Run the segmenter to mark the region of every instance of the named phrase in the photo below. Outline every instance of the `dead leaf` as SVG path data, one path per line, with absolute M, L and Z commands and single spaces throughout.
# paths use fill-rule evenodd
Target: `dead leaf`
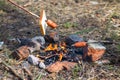
M 47 67 L 46 70 L 49 72 L 58 72 L 64 69 L 68 70 L 72 70 L 70 69 L 74 68 L 74 66 L 78 63 L 65 61 L 62 62 L 58 61 L 54 63 Z
M 63 66 L 61 62 L 59 61 L 56 62 L 47 67 L 46 70 L 49 72 L 58 72 L 63 69 Z

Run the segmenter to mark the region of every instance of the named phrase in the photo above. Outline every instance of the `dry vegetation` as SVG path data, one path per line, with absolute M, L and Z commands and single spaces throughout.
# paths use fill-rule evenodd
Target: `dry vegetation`
M 35 80 L 50 80 L 48 79 L 54 80 L 52 79 L 59 80 L 110 80 L 120 80 L 120 2 L 119 0 L 93 0 L 95 1 L 89 0 L 13 0 L 15 1 L 20 5 L 24 6 L 24 7 L 38 15 L 39 15 L 41 10 L 44 9 L 46 10 L 47 16 L 50 19 L 54 21 L 59 25 L 58 29 L 60 33 L 61 36 L 63 36 L 71 34 L 77 34 L 85 38 L 86 39 L 105 40 L 107 39 L 112 40 L 119 43 L 119 44 L 113 44 L 105 45 L 107 49 L 106 53 L 104 55 L 101 60 L 105 59 L 110 60 L 111 64 L 106 64 L 100 65 L 93 63 L 89 62 L 85 62 L 79 61 L 82 63 L 80 63 L 71 71 L 62 71 L 58 73 L 54 74 L 51 75 L 42 69 L 39 69 L 39 68 L 35 66 L 29 65 L 30 68 L 29 68 L 32 73 Z M 18 71 L 17 72 L 17 73 L 26 76 L 26 73 L 23 72 L 21 67 L 23 66 L 21 65 L 17 65 L 18 62 L 10 58 L 9 56 L 13 50 L 17 48 L 17 44 L 10 42 L 9 44 L 9 40 L 17 37 L 18 38 L 34 37 L 35 36 L 40 35 L 39 28 L 38 20 L 32 16 L 19 9 L 7 2 L 7 0 L 0 0 L 0 41 L 4 41 L 5 43 L 4 49 L 0 52 L 0 60 L 4 61 Z M 9 70 L 4 67 L 4 65 L 0 64 L 0 79 L 3 80 L 18 80 Z

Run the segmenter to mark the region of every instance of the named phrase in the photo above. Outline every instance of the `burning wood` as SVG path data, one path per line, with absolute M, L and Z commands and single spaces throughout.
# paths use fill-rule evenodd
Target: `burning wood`
M 63 53 L 66 53 L 67 51 L 65 48 L 66 44 L 65 46 L 65 43 L 61 42 L 63 43 L 57 44 L 51 44 L 51 43 L 46 47 L 44 51 L 47 52 L 52 51 L 50 52 L 55 51 L 55 54 L 58 54 L 59 59 L 57 60 L 61 61 L 63 57 Z
M 49 45 L 46 49 L 45 47 L 45 51 L 51 51 L 58 50 L 58 45 L 56 44 L 52 45 L 54 44 L 49 44 Z
M 29 47 L 25 46 L 23 46 L 19 48 L 14 52 L 12 53 L 14 54 L 12 54 L 15 59 L 20 60 L 26 59 L 29 55 L 30 53 Z

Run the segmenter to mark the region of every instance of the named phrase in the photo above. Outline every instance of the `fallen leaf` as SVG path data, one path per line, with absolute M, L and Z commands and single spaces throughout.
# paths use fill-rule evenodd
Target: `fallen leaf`
M 53 73 L 54 72 L 58 72 L 64 69 L 68 70 L 72 70 L 70 69 L 74 68 L 74 66 L 78 63 L 65 61 L 62 62 L 58 61 L 52 64 L 46 68 L 47 71 Z
M 56 62 L 47 67 L 46 70 L 49 72 L 58 72 L 63 69 L 63 66 L 61 62 L 59 61 Z

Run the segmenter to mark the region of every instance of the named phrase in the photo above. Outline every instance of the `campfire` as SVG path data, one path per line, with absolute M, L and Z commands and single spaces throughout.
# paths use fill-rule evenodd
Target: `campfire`
M 62 66 L 64 62 L 64 64 L 68 63 L 63 61 L 67 61 L 70 63 L 68 65 L 71 66 L 72 65 L 69 65 L 70 64 L 74 63 L 73 64 L 81 60 L 82 60 L 82 48 L 78 47 L 80 48 L 70 45 L 70 43 L 67 43 L 68 42 L 70 42 L 67 39 L 68 39 L 67 37 L 62 39 L 66 39 L 65 40 L 63 40 L 57 39 L 57 40 L 52 36 L 51 38 L 51 35 L 46 35 L 47 37 L 48 38 L 44 37 L 40 37 L 42 36 L 32 38 L 29 42 L 29 39 L 28 41 L 25 39 L 20 39 L 21 41 L 21 45 L 22 43 L 21 47 L 19 47 L 13 54 L 15 59 L 16 57 L 19 60 L 27 59 L 32 53 L 32 52 L 36 51 L 40 52 L 39 53 L 35 55 L 33 55 L 39 59 L 36 59 L 35 62 L 36 60 L 40 60 L 43 61 L 46 66 L 48 66 L 52 64 L 55 64 L 57 61 L 57 63 L 59 62 Z M 31 62 L 34 64 L 34 58 L 33 61 L 30 61 Z M 45 42 L 43 45 L 42 42 L 43 42 L 45 41 Z M 48 40 L 52 39 L 53 40 L 49 41 Z M 63 66 L 66 67 L 68 68 L 68 66 Z M 76 36 L 75 34 L 74 38 Z M 49 42 L 46 42 L 47 40 Z M 29 58 L 28 61 L 30 60 Z M 66 41 L 66 40 L 68 41 L 66 42 Z M 39 46 L 39 50 L 38 48 Z M 71 63 L 69 62 L 73 62 Z M 74 43 L 74 40 L 73 41 Z M 40 49 L 41 48 L 43 49 Z
M 39 67 L 45 69 L 49 72 L 58 72 L 63 69 L 65 69 L 69 70 L 75 66 L 76 64 L 82 60 L 92 61 L 96 61 L 100 59 L 104 53 L 105 51 L 105 47 L 101 44 L 93 40 L 88 40 L 90 41 L 86 42 L 78 35 L 72 34 L 74 35 L 70 35 L 63 37 L 56 38 L 57 33 L 52 33 L 52 37 L 51 34 L 43 36 L 38 36 L 31 39 L 19 39 L 21 45 L 18 49 L 17 48 L 13 54 L 14 58 L 17 58 L 17 60 L 22 60 L 27 59 L 28 61 L 29 62 L 34 65 L 39 65 Z M 37 54 L 33 54 L 35 55 L 31 54 L 34 52 L 37 51 Z
M 64 68 L 66 68 L 68 70 L 73 67 L 74 67 L 76 62 L 83 60 L 95 61 L 101 58 L 104 53 L 106 48 L 100 44 L 99 44 L 95 41 L 88 42 L 83 40 L 84 39 L 79 36 L 74 34 L 63 37 L 59 36 L 59 34 L 58 33 L 54 31 L 55 32 L 49 32 L 49 34 L 46 34 L 47 31 L 46 30 L 48 25 L 51 29 L 54 29 L 58 27 L 58 25 L 52 21 L 46 18 L 45 10 L 42 10 L 40 14 L 40 18 L 38 15 L 37 17 L 39 20 L 40 29 L 41 33 L 42 36 L 37 36 L 31 39 L 17 39 L 21 46 L 12 53 L 14 54 L 12 54 L 14 58 L 20 61 L 26 59 L 31 63 L 34 65 L 39 65 L 39 67 L 45 68 L 45 66 L 50 66 L 46 69 L 50 72 L 58 72 Z M 33 51 L 34 53 L 35 51 L 39 51 L 40 52 L 36 55 L 32 55 Z M 23 9 L 22 7 L 19 8 Z M 52 70 L 55 69 L 57 70 Z
M 57 60 L 61 61 L 63 57 L 63 53 L 66 54 L 67 52 L 66 48 L 65 43 L 58 44 L 54 44 L 50 43 L 45 49 L 44 51 L 49 54 L 52 53 L 54 54 L 52 55 L 58 55 L 59 59 Z

